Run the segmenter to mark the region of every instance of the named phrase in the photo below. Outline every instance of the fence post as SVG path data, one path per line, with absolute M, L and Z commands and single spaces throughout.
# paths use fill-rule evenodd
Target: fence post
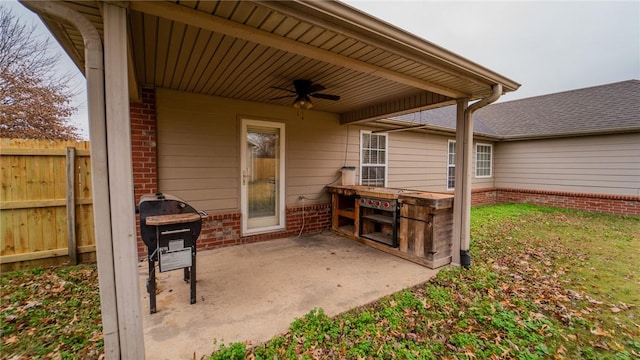
M 68 250 L 69 261 L 71 265 L 78 265 L 76 234 L 76 229 L 75 210 L 76 206 L 75 202 L 75 147 L 66 147 L 66 201 L 67 223 L 67 228 Z

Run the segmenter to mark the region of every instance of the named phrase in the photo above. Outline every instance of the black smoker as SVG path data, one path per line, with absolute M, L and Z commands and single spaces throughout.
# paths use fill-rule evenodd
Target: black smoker
M 155 263 L 158 262 L 159 271 L 164 272 L 184 268 L 184 280 L 190 282 L 190 303 L 194 304 L 196 300 L 196 241 L 201 231 L 202 218 L 207 216 L 206 212 L 196 210 L 191 206 L 178 198 L 167 194 L 158 193 L 154 195 L 142 195 L 138 208 L 140 216 L 140 230 L 141 236 L 147 248 L 149 267 L 149 277 L 147 281 L 147 291 L 150 296 L 150 313 L 156 313 L 156 292 Z

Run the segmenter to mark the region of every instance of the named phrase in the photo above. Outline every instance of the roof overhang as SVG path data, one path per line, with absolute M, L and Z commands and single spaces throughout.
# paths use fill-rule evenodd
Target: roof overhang
M 326 92 L 342 96 L 339 101 L 314 100 L 314 110 L 338 113 L 343 124 L 381 119 L 410 112 L 454 104 L 456 99 L 476 100 L 490 95 L 493 84 L 501 84 L 505 92 L 515 91 L 520 84 L 438 46 L 339 2 L 329 1 L 221 1 L 175 2 L 115 2 L 128 9 L 129 54 L 128 59 L 131 99 L 138 99 L 140 86 L 160 87 L 257 102 L 291 105 L 291 99 L 273 99 L 286 94 L 272 87 L 290 88 L 293 79 L 309 79 L 326 87 Z M 84 69 L 84 45 L 79 31 L 57 19 L 40 14 L 43 21 L 80 69 Z M 64 5 L 72 8 L 87 17 L 102 34 L 101 2 L 65 1 Z

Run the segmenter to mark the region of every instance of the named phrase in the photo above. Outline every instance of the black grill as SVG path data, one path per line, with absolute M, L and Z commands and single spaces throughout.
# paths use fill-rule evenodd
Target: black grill
M 138 211 L 140 215 L 140 230 L 141 236 L 147 248 L 149 267 L 149 277 L 147 281 L 147 290 L 150 296 L 150 313 L 156 313 L 156 292 L 155 265 L 157 261 L 159 272 L 184 269 L 184 282 L 190 282 L 190 303 L 194 304 L 196 300 L 196 241 L 201 231 L 202 219 L 208 215 L 204 212 L 195 210 L 192 206 L 174 196 L 159 193 L 154 195 L 146 195 L 142 197 L 138 206 Z

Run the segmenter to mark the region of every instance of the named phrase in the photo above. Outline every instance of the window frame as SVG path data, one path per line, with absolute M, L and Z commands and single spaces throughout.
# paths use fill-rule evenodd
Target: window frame
M 476 143 L 475 152 L 475 178 L 491 178 L 493 171 L 492 172 L 493 164 L 493 144 L 481 143 Z M 488 156 L 489 154 L 488 164 L 488 174 L 478 174 L 479 170 L 486 170 L 487 168 L 483 166 L 484 167 L 479 166 L 480 161 L 488 161 L 484 159 L 479 159 L 479 153 L 480 155 L 479 147 L 486 147 L 489 149 Z M 483 154 L 487 154 L 485 151 Z
M 389 152 L 388 145 L 389 143 L 388 134 L 373 134 L 371 130 L 360 130 L 359 143 L 359 175 L 360 173 L 358 184 L 363 185 L 363 179 L 364 175 L 363 168 L 368 167 L 384 167 L 384 183 L 382 186 L 387 187 L 388 181 L 388 158 Z M 385 154 L 384 159 L 384 164 L 380 164 L 378 163 L 374 164 L 370 163 L 365 164 L 363 160 L 364 143 L 363 138 L 365 134 L 373 135 L 378 136 L 384 138 L 384 150 Z M 381 185 L 374 185 L 364 184 L 364 185 L 375 186 L 379 186 Z M 371 150 L 371 146 L 367 149 Z M 379 147 L 378 149 L 373 149 L 380 151 Z
M 455 168 L 456 144 L 456 140 L 449 139 L 447 143 L 447 158 L 446 177 L 445 182 L 446 180 L 446 190 L 455 190 Z M 453 186 L 450 186 L 450 181 L 451 177 L 449 172 L 453 168 L 453 181 L 452 179 Z M 451 157 L 453 155 L 453 165 L 451 162 Z M 451 151 L 453 143 L 453 153 Z

